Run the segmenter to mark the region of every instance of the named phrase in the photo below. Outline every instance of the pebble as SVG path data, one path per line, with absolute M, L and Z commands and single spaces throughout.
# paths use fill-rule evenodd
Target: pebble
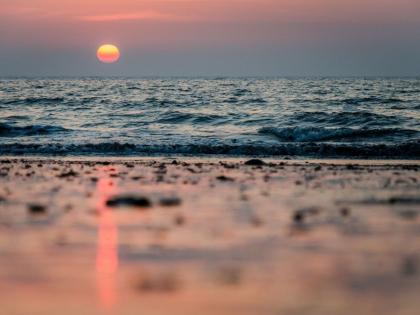
M 73 171 L 74 170 L 70 170 L 69 172 L 62 173 L 56 176 L 59 178 L 73 177 L 78 176 L 78 173 Z
M 33 203 L 27 205 L 28 209 L 29 212 L 33 214 L 42 214 L 46 212 L 46 207 L 42 205 Z
M 168 207 L 171 206 L 176 206 L 180 205 L 182 201 L 181 200 L 179 197 L 174 196 L 172 197 L 164 197 L 159 200 L 159 204 L 162 206 Z
M 147 208 L 152 206 L 152 205 L 151 201 L 147 198 L 143 196 L 121 195 L 123 196 L 115 196 L 111 198 L 106 201 L 106 205 L 110 207 L 138 207 Z
M 251 159 L 249 160 L 244 163 L 245 165 L 258 166 L 262 166 L 266 164 L 265 162 L 259 159 Z
M 215 178 L 220 181 L 231 181 L 231 182 L 235 180 L 233 178 L 222 175 Z
M 350 209 L 348 208 L 341 208 L 340 210 L 340 214 L 344 217 L 346 217 L 350 215 Z

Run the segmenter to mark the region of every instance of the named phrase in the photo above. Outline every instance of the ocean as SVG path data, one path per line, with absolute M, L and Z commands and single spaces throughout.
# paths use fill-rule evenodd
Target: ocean
M 384 158 L 420 159 L 420 79 L 378 78 L 211 78 L 170 78 L 140 79 L 118 78 L 103 79 L 97 78 L 64 78 L 60 79 L 0 79 L 0 155 L 83 156 L 149 156 L 170 155 L 205 156 L 209 155 L 238 156 L 262 156 L 308 158 Z

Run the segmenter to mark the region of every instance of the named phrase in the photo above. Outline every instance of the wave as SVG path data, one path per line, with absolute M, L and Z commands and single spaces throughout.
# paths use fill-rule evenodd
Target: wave
M 225 118 L 224 116 L 205 114 L 199 114 L 187 113 L 176 111 L 172 111 L 161 114 L 159 119 L 155 121 L 155 123 L 168 124 L 178 124 L 182 123 L 189 122 L 193 124 L 210 123 L 216 120 Z
M 358 105 L 366 103 L 367 103 L 390 104 L 404 102 L 402 99 L 398 98 L 385 98 L 370 96 L 372 97 L 363 97 L 347 98 L 342 100 L 343 103 L 349 105 Z
M 17 126 L 4 123 L 0 123 L 0 137 L 8 137 L 29 136 L 44 135 L 70 131 L 70 130 L 59 126 L 43 125 L 39 125 Z
M 32 144 L 12 143 L 0 146 L 0 155 L 57 155 L 80 156 L 92 156 L 96 155 L 109 156 L 131 156 L 135 155 L 142 156 L 175 154 L 184 155 L 212 155 L 235 156 L 289 156 L 321 158 L 370 158 L 393 159 L 399 158 L 414 159 L 420 159 L 420 141 L 413 141 L 396 144 L 351 145 L 326 143 L 292 143 L 273 145 L 260 145 L 244 144 L 236 145 L 178 144 L 152 145 L 139 145 L 128 143 L 113 142 L 95 143 L 73 144 L 62 144 L 58 143 L 46 144 L 30 143 Z
M 20 104 L 26 104 L 30 105 L 37 104 L 55 104 L 64 102 L 65 99 L 62 97 L 29 97 L 25 98 L 13 99 L 2 101 L 2 103 L 7 105 Z
M 409 120 L 409 118 L 400 116 L 392 116 L 363 111 L 351 112 L 347 111 L 339 112 L 325 112 L 316 111 L 312 112 L 299 112 L 291 116 L 290 119 L 298 123 L 306 122 L 320 124 L 325 124 L 342 126 L 346 127 L 353 126 L 374 126 L 397 125 Z
M 277 139 L 283 142 L 310 142 L 333 141 L 349 141 L 372 140 L 376 138 L 383 140 L 388 137 L 394 138 L 399 137 L 411 138 L 417 136 L 420 132 L 408 129 L 390 128 L 372 129 L 332 128 L 312 127 L 288 127 L 284 128 L 264 127 L 258 130 L 259 134 L 274 136 Z

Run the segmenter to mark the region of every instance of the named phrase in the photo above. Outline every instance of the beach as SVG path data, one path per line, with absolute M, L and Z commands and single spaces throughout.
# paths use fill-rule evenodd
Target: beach
M 9 315 L 26 314 L 293 314 L 416 314 L 420 305 L 417 294 L 420 290 L 420 162 L 416 160 L 314 160 L 168 157 L 156 158 L 106 158 L 0 157 L 0 313 Z

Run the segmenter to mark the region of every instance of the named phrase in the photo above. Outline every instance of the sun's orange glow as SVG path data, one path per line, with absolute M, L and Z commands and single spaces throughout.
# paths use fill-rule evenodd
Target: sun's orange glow
M 119 60 L 120 56 L 119 48 L 114 45 L 110 44 L 106 44 L 101 46 L 100 46 L 97 51 L 97 57 L 101 62 L 106 63 L 113 63 Z

